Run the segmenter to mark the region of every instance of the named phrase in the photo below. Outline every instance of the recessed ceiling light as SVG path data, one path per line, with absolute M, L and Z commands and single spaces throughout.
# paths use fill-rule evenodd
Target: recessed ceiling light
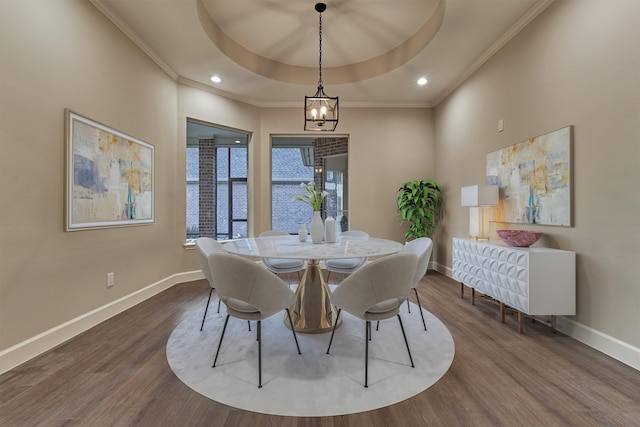
M 215 83 L 220 83 L 222 80 L 219 76 L 215 75 L 211 77 L 211 81 Z
M 240 144 L 242 142 L 239 140 L 235 140 L 236 145 L 237 144 Z
M 423 77 L 422 77 L 418 79 L 417 82 L 418 85 L 426 85 L 428 81 L 427 78 Z

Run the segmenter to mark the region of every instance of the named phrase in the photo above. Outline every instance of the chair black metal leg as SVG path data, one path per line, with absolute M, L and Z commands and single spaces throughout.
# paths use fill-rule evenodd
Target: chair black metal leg
M 401 314 L 397 314 L 397 315 L 400 325 L 404 339 L 408 352 L 411 364 L 411 367 L 415 367 L 411 354 L 408 342 L 403 325 L 400 315 Z
M 421 316 L 425 332 L 427 330 L 426 324 L 422 310 L 421 305 L 418 294 L 417 288 L 413 288 L 414 292 L 415 290 L 415 295 L 417 300 Z
M 337 313 L 334 325 L 332 331 L 328 348 L 326 354 L 329 354 L 332 342 L 338 322 L 341 311 L 341 309 L 339 308 Z
M 210 301 L 213 290 L 213 288 L 210 288 L 210 291 L 204 313 L 201 326 L 200 331 L 202 331 L 207 313 Z
M 378 321 L 377 320 L 376 331 L 380 330 L 379 329 L 379 326 L 380 322 Z
M 291 329 L 293 333 L 294 339 L 297 347 L 298 353 L 298 354 L 302 354 L 301 353 L 298 342 L 294 327 L 293 326 L 294 324 L 291 317 L 289 308 L 287 308 L 285 309 L 288 317 L 289 323 L 291 325 Z
M 221 301 L 219 298 L 218 305 L 217 313 L 220 313 Z
M 259 361 L 258 359 L 259 371 L 259 383 L 258 387 L 262 389 L 262 385 L 261 378 L 262 380 L 261 371 L 261 322 L 259 319 L 257 322 L 257 326 L 258 346 L 258 353 Z
M 251 332 L 251 330 L 250 321 L 247 321 L 248 325 L 248 331 Z
M 408 297 L 406 301 L 407 303 L 408 313 L 411 313 L 410 308 L 410 303 Z M 414 289 L 415 291 L 415 288 Z
M 368 356 L 369 338 L 368 340 L 366 336 L 365 339 L 365 382 L 364 387 L 368 389 Z M 370 330 L 370 321 L 366 321 L 366 327 L 365 334 L 368 335 Z
M 371 327 L 371 323 L 370 321 L 366 323 L 368 323 L 368 339 L 371 340 L 372 338 Z
M 214 362 L 212 367 L 215 367 L 221 346 L 222 342 L 226 329 L 228 321 L 230 316 L 228 315 L 227 314 L 225 321 L 220 339 L 219 343 L 214 360 Z

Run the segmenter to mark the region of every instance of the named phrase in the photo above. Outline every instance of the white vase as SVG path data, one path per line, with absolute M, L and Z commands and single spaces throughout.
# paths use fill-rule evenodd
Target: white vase
M 334 218 L 330 217 L 327 217 L 325 221 L 325 237 L 324 239 L 326 243 L 335 243 L 336 241 L 336 226 Z
M 298 233 L 299 240 L 302 242 L 306 242 L 307 238 L 307 232 L 305 224 L 300 224 L 300 225 Z
M 314 244 L 322 243 L 323 238 L 324 234 L 324 224 L 321 216 L 319 211 L 315 211 L 311 222 L 310 229 L 311 239 Z

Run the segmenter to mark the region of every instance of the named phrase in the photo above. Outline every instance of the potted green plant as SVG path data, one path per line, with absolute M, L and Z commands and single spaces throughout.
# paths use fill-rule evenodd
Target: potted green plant
M 417 180 L 403 183 L 398 191 L 397 202 L 397 206 L 402 226 L 405 222 L 409 224 L 409 228 L 404 232 L 404 237 L 410 240 L 422 237 L 432 237 L 440 217 L 441 199 L 441 188 L 438 184 L 431 180 Z

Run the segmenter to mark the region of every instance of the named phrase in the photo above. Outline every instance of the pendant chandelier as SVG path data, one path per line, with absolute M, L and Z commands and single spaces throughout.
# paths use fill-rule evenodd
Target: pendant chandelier
M 324 92 L 322 77 L 322 14 L 326 9 L 326 4 L 322 3 L 317 3 L 314 8 L 319 14 L 319 78 L 317 92 L 312 96 L 305 96 L 305 104 L 304 108 L 305 118 L 305 122 L 304 131 L 334 131 L 338 122 L 338 97 L 329 97 Z

